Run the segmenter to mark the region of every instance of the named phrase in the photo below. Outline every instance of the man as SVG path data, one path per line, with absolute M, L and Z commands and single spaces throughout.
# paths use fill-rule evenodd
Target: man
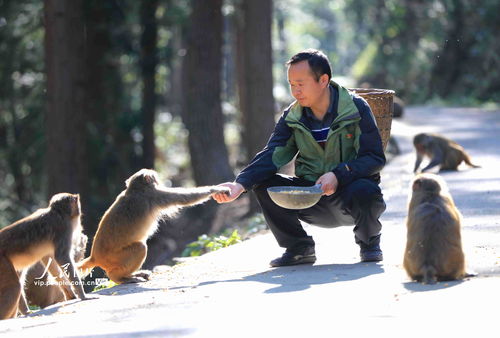
M 287 248 L 284 254 L 269 263 L 274 267 L 315 262 L 315 242 L 304 230 L 300 221 L 319 226 L 330 227 L 354 224 L 355 241 L 360 247 L 361 261 L 381 261 L 383 257 L 380 245 L 381 224 L 378 219 L 386 208 L 379 185 L 380 179 L 379 171 L 386 165 L 381 138 L 372 113 L 365 100 L 351 93 L 331 80 L 331 69 L 328 58 L 320 51 L 309 49 L 295 55 L 287 62 L 289 83 L 292 95 L 296 100 L 286 109 L 276 125 L 273 133 L 264 149 L 258 153 L 248 166 L 241 171 L 234 181 L 221 184 L 231 189 L 230 195 L 217 194 L 214 198 L 219 203 L 231 202 L 246 191 L 254 190 L 270 229 L 281 247 Z M 324 194 L 315 206 L 301 210 L 292 210 L 279 207 L 268 197 L 267 188 L 273 186 L 309 186 L 320 183 Z M 277 170 L 295 157 L 295 171 L 297 178 L 277 174 Z

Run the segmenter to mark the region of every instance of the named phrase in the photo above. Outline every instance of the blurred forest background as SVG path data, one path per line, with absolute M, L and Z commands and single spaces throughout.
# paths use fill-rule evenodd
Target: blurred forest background
M 334 77 L 346 87 L 366 86 L 392 89 L 408 104 L 486 105 L 498 103 L 500 98 L 500 2 L 496 0 L 473 1 L 469 0 L 212 0 L 0 0 L 0 228 L 48 204 L 48 198 L 59 191 L 81 193 L 84 230 L 92 238 L 100 218 L 124 186 L 124 180 L 142 167 L 155 168 L 168 186 L 190 186 L 216 184 L 230 180 L 267 141 L 277 115 L 291 100 L 286 79 L 285 63 L 290 56 L 303 49 L 312 47 L 323 50 L 332 62 Z M 162 221 L 159 233 L 151 241 L 147 265 L 152 266 L 182 251 L 185 245 L 199 236 L 233 226 L 235 221 L 259 211 L 246 195 L 232 204 L 219 206 L 214 202 L 186 210 L 176 219 Z

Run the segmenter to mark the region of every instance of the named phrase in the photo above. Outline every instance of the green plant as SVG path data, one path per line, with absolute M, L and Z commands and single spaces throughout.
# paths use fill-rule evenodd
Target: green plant
M 117 285 L 119 285 L 114 282 L 110 280 L 107 281 L 107 282 L 100 284 L 96 286 L 95 287 L 92 292 L 96 291 L 110 288 L 115 286 Z
M 228 237 L 224 235 L 214 236 L 209 236 L 205 234 L 199 236 L 197 241 L 192 242 L 188 244 L 182 253 L 182 257 L 192 257 L 199 256 L 205 253 L 213 251 L 235 244 L 241 242 L 241 238 L 239 234 L 237 229 L 232 231 L 231 235 Z

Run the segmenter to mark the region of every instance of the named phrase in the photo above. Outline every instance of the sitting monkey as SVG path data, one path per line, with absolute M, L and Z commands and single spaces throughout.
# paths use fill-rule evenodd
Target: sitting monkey
M 109 278 L 116 283 L 130 283 L 139 282 L 149 279 L 149 272 L 143 271 L 137 271 L 142 265 L 146 257 L 147 251 L 146 240 L 156 231 L 158 218 L 164 213 L 171 215 L 182 207 L 195 205 L 205 202 L 215 193 L 229 193 L 229 188 L 213 186 L 190 188 L 168 188 L 160 185 L 157 173 L 152 170 L 142 169 L 130 177 L 126 182 L 126 188 L 104 214 L 94 238 L 90 256 L 77 265 L 87 275 L 93 267 L 98 266 L 105 270 Z
M 414 137 L 413 142 L 416 152 L 416 160 L 414 168 L 414 174 L 418 170 L 425 155 L 430 158 L 430 163 L 420 171 L 425 172 L 438 165 L 440 166 L 440 170 L 458 170 L 458 166 L 464 161 L 468 165 L 477 169 L 479 166 L 472 164 L 469 156 L 461 146 L 455 142 L 440 135 L 427 133 L 420 133 Z
M 74 232 L 81 230 L 80 217 L 81 213 L 79 195 L 61 193 L 53 196 L 50 201 L 48 208 L 40 209 L 31 215 L 20 220 L 0 230 L 0 319 L 17 317 L 18 311 L 25 315 L 28 309 L 23 290 L 24 275 L 27 268 L 41 260 L 51 274 L 65 290 L 66 294 L 71 298 L 90 299 L 85 294 L 82 283 L 75 270 L 73 258 L 71 255 Z M 61 270 L 64 265 L 65 271 Z
M 407 241 L 404 256 L 403 266 L 411 279 L 428 284 L 443 280 L 454 280 L 468 276 L 465 272 L 464 254 L 462 250 L 461 231 L 461 214 L 456 207 L 443 179 L 437 175 L 427 173 L 417 175 L 412 183 L 412 192 L 409 204 L 407 222 Z

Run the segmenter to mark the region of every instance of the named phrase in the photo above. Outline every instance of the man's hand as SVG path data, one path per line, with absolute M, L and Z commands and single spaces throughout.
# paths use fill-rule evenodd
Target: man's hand
M 228 195 L 224 193 L 218 193 L 211 196 L 219 203 L 226 203 L 231 202 L 238 198 L 245 190 L 243 186 L 241 184 L 234 182 L 227 182 L 225 183 L 220 184 L 217 186 L 229 187 L 231 191 L 229 195 Z
M 338 187 L 338 181 L 335 174 L 332 172 L 327 172 L 317 179 L 316 184 L 321 184 L 321 188 L 326 196 L 329 196 L 335 193 Z

